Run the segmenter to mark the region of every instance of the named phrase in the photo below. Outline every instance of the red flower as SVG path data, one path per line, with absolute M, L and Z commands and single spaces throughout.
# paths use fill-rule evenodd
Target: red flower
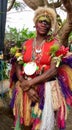
M 66 48 L 62 45 L 58 51 L 56 51 L 56 56 L 58 56 L 63 55 L 61 56 L 65 55 L 66 55 L 66 54 L 69 50 L 69 48 L 67 46 Z

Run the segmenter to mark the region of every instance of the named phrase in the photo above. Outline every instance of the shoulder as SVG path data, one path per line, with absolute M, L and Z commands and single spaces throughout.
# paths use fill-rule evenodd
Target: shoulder
M 57 34 L 54 38 L 54 44 L 59 46 L 60 48 L 61 44 L 62 46 L 60 38 Z
M 51 34 L 49 35 L 48 35 L 46 40 L 48 43 L 59 44 L 57 45 L 61 46 L 61 41 L 59 35 L 55 34 Z

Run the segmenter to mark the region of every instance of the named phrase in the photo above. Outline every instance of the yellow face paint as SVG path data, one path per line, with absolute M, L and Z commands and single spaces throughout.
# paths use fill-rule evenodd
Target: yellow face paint
M 39 21 L 47 21 L 49 24 L 51 22 L 50 18 L 47 16 L 40 16 L 38 20 Z

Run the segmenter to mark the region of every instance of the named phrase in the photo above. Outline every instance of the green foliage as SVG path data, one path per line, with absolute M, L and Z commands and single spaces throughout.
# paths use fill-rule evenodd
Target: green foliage
M 8 30 L 5 34 L 5 43 L 7 41 L 11 41 L 15 43 L 19 48 L 23 42 L 28 39 L 35 37 L 36 33 L 35 35 L 35 32 L 27 30 L 29 29 L 27 28 L 23 28 L 21 31 L 16 29 L 17 28 L 10 28 L 9 26 L 9 32 Z
M 53 45 L 51 48 L 50 53 L 52 57 L 54 57 L 56 52 L 59 48 L 59 46 L 57 45 Z
M 68 41 L 70 43 L 72 43 L 72 30 L 69 34 Z
M 7 63 L 5 61 L 1 60 L 0 61 L 0 81 L 6 79 L 8 79 L 9 78 L 7 72 Z
M 10 50 L 10 53 L 13 55 L 16 53 L 17 49 L 16 45 L 14 48 L 13 46 Z
M 19 9 L 20 11 L 24 10 L 26 5 L 24 4 L 26 3 L 15 1 L 12 7 L 14 9 L 18 11 Z M 12 0 L 8 0 L 7 6 L 11 6 L 9 5 L 11 4 Z
M 15 2 L 13 6 L 13 8 L 15 8 L 17 10 L 22 10 L 26 7 L 25 6 L 24 4 L 19 2 Z

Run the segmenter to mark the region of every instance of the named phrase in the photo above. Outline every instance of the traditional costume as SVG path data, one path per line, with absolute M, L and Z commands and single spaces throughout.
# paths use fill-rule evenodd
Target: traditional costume
M 58 40 L 56 38 L 48 39 L 43 41 L 40 45 L 41 46 L 37 46 L 36 43 L 35 39 L 31 39 L 26 41 L 23 46 L 22 58 L 23 64 L 24 62 L 23 69 L 23 77 L 28 80 L 30 80 L 30 79 L 40 75 L 50 68 L 51 62 L 51 60 L 55 60 L 55 62 L 57 62 L 56 67 L 58 67 L 58 71 L 56 76 L 49 80 L 44 83 L 39 83 L 37 86 L 33 87 L 37 92 L 40 100 L 38 101 L 40 102 L 32 102 L 29 98 L 27 94 L 27 92 L 23 92 L 20 86 L 20 82 L 18 79 L 16 83 L 15 82 L 15 87 L 13 91 L 13 96 L 10 104 L 13 109 L 13 111 L 15 118 L 15 130 L 20 130 L 20 125 L 23 124 L 26 126 L 28 126 L 32 125 L 32 130 L 53 130 L 54 126 L 54 121 L 55 117 L 54 115 L 54 111 L 57 111 L 57 122 L 58 126 L 60 129 L 64 129 L 66 127 L 67 111 L 67 106 L 71 106 L 72 104 L 72 100 L 71 102 L 72 96 L 72 91 L 71 93 L 72 87 L 71 82 L 71 78 L 69 74 L 69 71 L 71 75 L 72 65 L 72 59 L 69 63 L 71 64 L 69 66 L 68 61 L 71 57 L 68 59 L 62 57 L 66 54 L 67 50 L 64 48 L 63 47 L 56 51 L 57 52 L 53 54 L 53 51 L 51 54 L 51 49 L 55 50 L 52 48 Z M 54 23 L 56 23 L 55 16 L 55 15 L 50 9 L 44 10 L 46 9 L 41 8 L 41 11 L 39 8 L 38 12 L 36 12 L 34 20 L 34 22 L 37 22 L 38 19 L 44 19 L 44 16 L 45 12 L 48 13 L 49 17 L 49 18 L 47 18 L 45 17 L 48 21 L 50 17 L 52 27 L 55 27 Z M 60 50 L 63 49 L 62 51 Z

